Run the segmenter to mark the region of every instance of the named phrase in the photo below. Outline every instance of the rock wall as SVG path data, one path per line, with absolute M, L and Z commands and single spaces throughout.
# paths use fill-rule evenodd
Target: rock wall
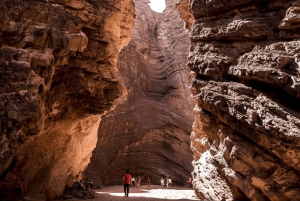
M 118 185 L 122 183 L 122 178 L 127 168 L 133 176 L 142 176 L 142 183 L 146 183 L 146 177 L 151 176 L 151 183 L 160 184 L 160 178 L 168 176 L 172 178 L 173 182 L 178 185 L 186 185 L 186 182 L 191 175 L 192 167 L 192 155 L 189 138 L 191 132 L 194 119 L 192 112 L 194 105 L 188 87 L 188 79 L 189 71 L 186 66 L 189 46 L 188 31 L 184 29 L 184 22 L 179 16 L 175 0 L 166 1 L 167 7 L 163 13 L 156 13 L 151 10 L 148 4 L 150 0 L 135 0 L 136 14 L 135 28 L 132 32 L 132 41 L 122 50 L 118 59 L 118 68 L 128 92 L 127 96 L 120 100 L 115 109 L 103 117 L 99 129 L 99 140 L 86 173 L 87 179 L 103 183 L 105 185 Z
M 119 51 L 129 42 L 134 20 L 134 3 L 130 0 L 72 0 L 68 1 L 58 0 L 3 0 L 0 4 L 2 22 L 0 26 L 0 158 L 0 197 L 15 200 L 21 196 L 26 195 L 35 200 L 50 200 L 62 193 L 64 187 L 81 178 L 83 171 L 89 163 L 92 152 L 96 145 L 97 139 L 97 132 L 101 116 L 116 105 L 116 99 L 124 94 L 125 90 L 119 82 L 116 73 L 116 61 Z
M 195 19 L 191 29 L 191 46 L 188 65 L 192 72 L 192 80 L 191 89 L 194 99 L 197 103 L 195 111 L 196 117 L 191 138 L 194 156 L 193 171 L 194 186 L 199 197 L 205 200 L 236 200 L 275 201 L 300 200 L 299 178 L 300 172 L 300 116 L 299 99 L 300 95 L 299 80 L 299 53 L 300 47 L 299 34 L 300 22 L 299 18 L 300 2 L 293 0 L 282 1 L 278 0 L 261 1 L 249 0 L 232 0 L 228 1 L 218 0 L 209 1 L 199 0 L 189 1 L 189 6 Z

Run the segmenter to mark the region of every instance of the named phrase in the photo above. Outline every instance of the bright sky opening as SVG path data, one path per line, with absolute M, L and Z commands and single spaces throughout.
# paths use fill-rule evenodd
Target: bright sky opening
M 151 9 L 159 13 L 162 13 L 163 11 L 166 7 L 165 0 L 150 0 L 150 1 L 149 5 Z

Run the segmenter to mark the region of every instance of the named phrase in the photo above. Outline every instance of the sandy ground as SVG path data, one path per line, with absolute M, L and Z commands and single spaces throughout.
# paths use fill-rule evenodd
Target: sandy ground
M 94 189 L 95 195 L 95 199 L 87 199 L 85 200 L 104 201 L 149 201 L 178 200 L 187 201 L 198 200 L 195 195 L 194 190 L 184 187 L 172 187 L 172 189 L 163 189 L 159 186 L 153 185 L 149 187 L 147 186 L 143 186 L 139 188 L 134 187 L 130 188 L 129 197 L 124 197 L 123 186 L 119 185 L 121 186 L 116 186 L 104 187 L 101 189 Z M 78 201 L 83 199 L 75 198 L 69 199 L 67 200 L 71 201 Z

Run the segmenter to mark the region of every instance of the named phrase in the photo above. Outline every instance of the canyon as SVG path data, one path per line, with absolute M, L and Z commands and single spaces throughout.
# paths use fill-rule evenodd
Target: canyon
M 4 0 L 0 4 L 2 21 L 0 28 L 0 200 L 18 200 L 26 195 L 33 200 L 53 200 L 76 181 L 84 178 L 107 185 L 121 184 L 124 171 L 128 169 L 135 176 L 140 175 L 144 181 L 150 175 L 152 182 L 158 184 L 160 177 L 166 176 L 171 177 L 176 185 L 183 186 L 191 175 L 194 189 L 200 200 L 223 201 L 237 200 L 270 201 L 300 201 L 299 177 L 300 169 L 300 116 L 299 99 L 300 95 L 299 56 L 300 2 L 296 0 L 227 0 L 166 0 L 167 7 L 163 13 L 155 13 L 148 7 L 149 0 Z
M 173 184 L 182 186 L 187 184 L 187 180 L 191 177 L 192 166 L 191 161 L 193 160 L 189 139 L 194 119 L 192 111 L 194 104 L 189 91 L 189 84 L 188 79 L 189 71 L 186 66 L 189 46 L 188 30 L 184 29 L 185 25 L 176 8 L 177 0 L 166 0 L 166 10 L 161 13 L 152 12 L 148 4 L 149 0 L 137 0 L 135 4 L 136 14 L 135 27 L 132 31 L 132 40 L 120 53 L 117 64 L 121 78 L 127 90 L 127 95 L 120 99 L 115 109 L 103 116 L 100 123 L 98 143 L 92 155 L 91 161 L 85 173 L 88 180 L 92 180 L 96 178 L 102 178 L 96 182 L 106 185 L 116 185 L 121 183 L 124 174 L 127 168 L 132 175 L 141 177 L 142 183 L 146 183 L 148 175 L 151 179 L 151 183 L 159 185 L 161 177 L 171 177 Z

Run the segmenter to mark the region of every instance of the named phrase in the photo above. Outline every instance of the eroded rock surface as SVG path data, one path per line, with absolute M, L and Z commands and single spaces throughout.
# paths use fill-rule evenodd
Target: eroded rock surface
M 188 77 L 189 71 L 186 66 L 189 46 L 188 31 L 183 28 L 185 24 L 179 16 L 176 6 L 176 1 L 172 0 L 167 1 L 167 7 L 162 14 L 153 12 L 148 5 L 149 0 L 135 0 L 136 14 L 135 28 L 132 32 L 132 41 L 122 50 L 118 59 L 118 69 L 127 90 L 128 95 L 119 101 L 117 107 L 102 118 L 99 130 L 99 140 L 86 173 L 87 178 L 91 180 L 98 178 L 106 185 L 120 184 L 126 168 L 135 176 L 142 176 L 142 183 L 146 183 L 146 177 L 150 176 L 152 183 L 160 184 L 160 177 L 170 176 L 175 184 L 185 186 L 192 170 L 192 153 L 190 147 L 189 137 L 194 119 L 192 109 L 194 105 L 188 89 Z
M 217 0 L 211 1 L 196 0 L 188 2 L 195 20 L 191 29 L 191 46 L 188 65 L 193 73 L 191 90 L 197 105 L 195 111 L 196 117 L 191 138 L 194 157 L 194 169 L 193 173 L 194 183 L 197 193 L 203 200 L 236 200 L 275 201 L 300 200 L 299 176 L 300 172 L 300 144 L 299 71 L 299 57 L 300 43 L 298 34 L 300 25 L 299 17 L 300 3 L 293 0 L 281 1 L 277 0 L 265 1 L 243 0 L 233 0 L 227 1 Z
M 0 31 L 0 137 L 0 197 L 15 200 L 20 196 L 27 195 L 34 200 L 52 199 L 62 193 L 66 184 L 70 185 L 75 180 L 81 178 L 81 174 L 89 162 L 97 141 L 97 132 L 101 115 L 116 105 L 116 98 L 121 97 L 125 90 L 119 82 L 116 75 L 116 60 L 119 52 L 129 41 L 134 19 L 134 6 L 132 0 L 73 0 L 69 1 L 59 0 L 31 0 L 27 1 L 15 0 L 3 0 L 0 4 L 0 16 L 1 20 Z

